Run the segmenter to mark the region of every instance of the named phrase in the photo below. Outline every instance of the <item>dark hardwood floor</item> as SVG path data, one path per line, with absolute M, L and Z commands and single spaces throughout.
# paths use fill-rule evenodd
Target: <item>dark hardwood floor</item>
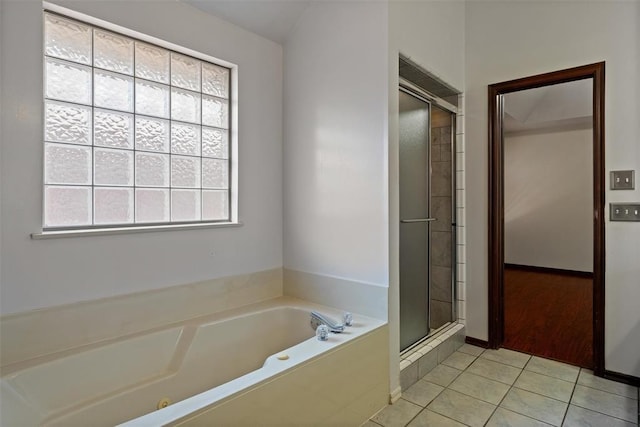
M 591 278 L 505 268 L 504 277 L 505 337 L 503 347 L 588 368 L 593 368 L 593 323 L 592 294 L 593 282 Z

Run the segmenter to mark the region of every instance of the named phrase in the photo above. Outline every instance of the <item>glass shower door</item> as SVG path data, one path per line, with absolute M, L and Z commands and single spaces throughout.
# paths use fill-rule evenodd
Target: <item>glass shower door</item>
M 400 349 L 403 350 L 427 336 L 429 332 L 429 308 L 430 226 L 429 207 L 430 190 L 430 104 L 401 90 L 399 94 L 399 132 L 400 142 L 399 146 L 400 228 Z

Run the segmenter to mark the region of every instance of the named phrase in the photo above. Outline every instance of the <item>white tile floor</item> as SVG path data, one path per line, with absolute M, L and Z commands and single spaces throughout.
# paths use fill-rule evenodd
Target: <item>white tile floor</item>
M 638 388 L 596 377 L 589 370 L 504 349 L 488 350 L 466 344 L 402 394 L 402 398 L 371 418 L 363 427 L 476 426 L 497 426 L 514 427 L 537 426 L 600 427 L 627 427 L 638 426 L 639 418 L 638 402 L 639 394 Z

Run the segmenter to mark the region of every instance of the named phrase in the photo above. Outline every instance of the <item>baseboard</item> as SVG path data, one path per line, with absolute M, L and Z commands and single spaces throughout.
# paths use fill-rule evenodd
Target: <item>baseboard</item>
M 533 266 L 517 264 L 505 263 L 503 268 L 508 269 L 526 271 L 542 273 L 546 273 L 569 276 L 576 277 L 589 278 L 593 279 L 594 276 L 592 272 L 587 272 L 553 268 L 547 267 Z
M 466 338 L 465 336 L 465 342 L 468 344 L 484 348 L 489 348 L 489 346 L 488 341 L 482 340 L 475 338 L 467 336 Z
M 393 404 L 399 400 L 401 396 L 401 387 L 398 387 L 390 393 L 389 399 L 389 403 L 392 404 Z
M 631 375 L 605 370 L 604 373 L 604 378 L 623 383 L 631 385 L 636 387 L 640 387 L 640 377 L 638 377 Z

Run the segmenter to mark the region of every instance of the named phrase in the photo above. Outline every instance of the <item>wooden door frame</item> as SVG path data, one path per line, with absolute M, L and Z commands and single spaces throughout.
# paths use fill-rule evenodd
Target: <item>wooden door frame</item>
M 503 131 L 503 94 L 561 83 L 593 78 L 593 280 L 593 352 L 594 374 L 600 376 L 604 375 L 604 356 L 605 260 L 605 228 L 604 219 L 605 197 L 604 132 L 605 74 L 605 62 L 592 64 L 489 85 L 488 89 L 489 125 L 489 185 L 488 282 L 489 296 L 488 301 L 489 321 L 488 346 L 493 349 L 501 347 L 504 341 L 504 154 Z

